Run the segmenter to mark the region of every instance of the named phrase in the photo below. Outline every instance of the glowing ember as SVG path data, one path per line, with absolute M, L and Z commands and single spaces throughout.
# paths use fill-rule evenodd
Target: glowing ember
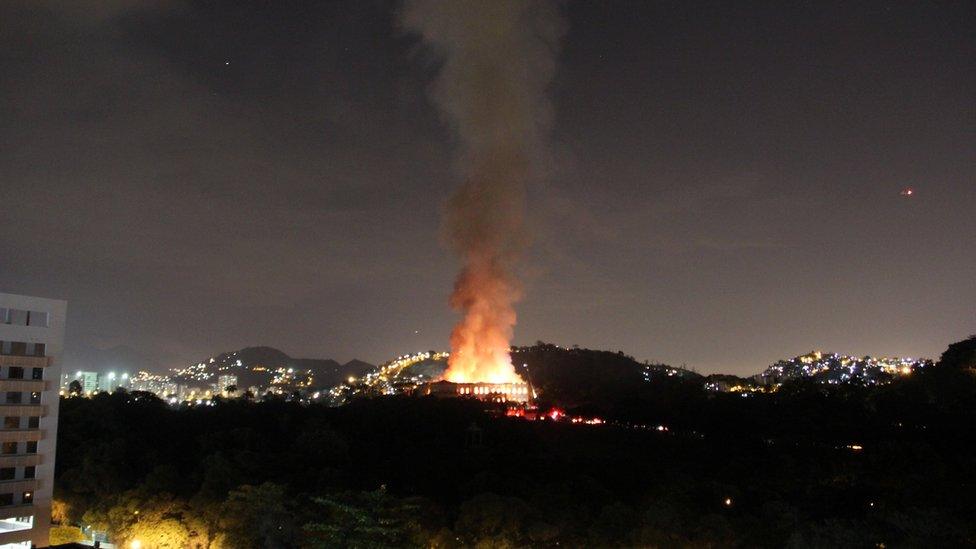
M 557 421 L 566 416 L 563 410 L 553 407 L 546 415 L 552 420 Z

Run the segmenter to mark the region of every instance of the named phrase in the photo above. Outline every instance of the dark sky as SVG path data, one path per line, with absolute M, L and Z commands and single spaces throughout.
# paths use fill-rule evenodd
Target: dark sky
M 777 359 L 819 349 L 858 354 L 932 356 L 976 329 L 976 2 L 782 3 L 570 2 L 564 6 L 569 26 L 554 88 L 553 169 L 548 183 L 529 193 L 534 241 L 524 264 L 525 299 L 520 305 L 516 344 L 545 341 L 608 349 L 710 372 L 753 373 Z M 5 0 L 0 6 L 0 290 L 69 299 L 68 351 L 126 345 L 172 366 L 252 344 L 274 345 L 295 356 L 382 361 L 404 352 L 445 347 L 455 316 L 446 303 L 458 264 L 440 238 L 440 206 L 457 184 L 452 167 L 452 138 L 425 94 L 432 68 L 395 26 L 395 2 Z M 908 185 L 917 191 L 910 199 L 898 195 Z

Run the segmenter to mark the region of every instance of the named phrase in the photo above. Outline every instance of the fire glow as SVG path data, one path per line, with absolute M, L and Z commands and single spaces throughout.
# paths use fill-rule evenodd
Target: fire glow
M 509 352 L 509 344 L 516 318 L 513 303 L 517 293 L 506 280 L 505 273 L 492 273 L 492 268 L 469 262 L 469 266 L 460 274 L 451 302 L 454 307 L 464 312 L 464 316 L 455 327 L 451 336 L 451 351 L 444 379 L 457 383 L 485 382 L 495 384 L 522 383 L 522 379 L 516 374 Z

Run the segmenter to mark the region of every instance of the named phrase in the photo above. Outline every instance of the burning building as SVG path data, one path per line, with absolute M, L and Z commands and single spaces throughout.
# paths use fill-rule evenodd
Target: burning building
M 552 108 L 547 91 L 555 74 L 557 54 L 566 25 L 556 2 L 525 2 L 521 0 L 464 1 L 408 0 L 399 15 L 403 29 L 418 37 L 437 61 L 437 74 L 430 88 L 430 97 L 448 121 L 456 136 L 455 166 L 461 185 L 444 206 L 444 238 L 462 262 L 449 303 L 461 316 L 450 335 L 451 351 L 445 376 L 448 385 L 431 384 L 427 393 L 527 401 L 531 390 L 514 369 L 509 352 L 517 317 L 514 305 L 522 298 L 517 266 L 528 241 L 525 219 L 527 186 L 542 181 L 548 172 L 548 134 Z
M 509 402 L 528 403 L 534 396 L 533 391 L 529 384 L 520 382 L 504 383 L 489 383 L 485 382 L 471 383 L 454 383 L 446 380 L 428 384 L 423 388 L 421 394 L 444 398 L 474 398 L 480 400 L 499 402 Z

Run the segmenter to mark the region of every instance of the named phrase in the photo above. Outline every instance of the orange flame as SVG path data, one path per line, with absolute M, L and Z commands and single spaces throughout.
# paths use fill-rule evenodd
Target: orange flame
M 457 383 L 484 382 L 493 383 L 519 383 L 523 380 L 517 375 L 511 361 L 509 347 L 516 319 L 514 304 L 519 294 L 511 277 L 495 260 L 470 260 L 457 279 L 451 299 L 451 306 L 464 312 L 464 316 L 455 327 L 451 335 L 451 352 L 445 377 L 449 381 Z

